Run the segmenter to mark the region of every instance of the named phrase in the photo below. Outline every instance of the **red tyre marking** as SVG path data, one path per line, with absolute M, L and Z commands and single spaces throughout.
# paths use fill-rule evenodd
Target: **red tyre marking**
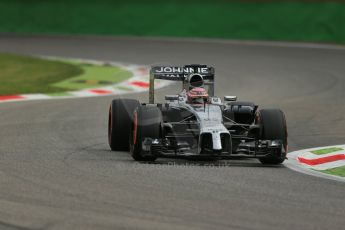
M 135 110 L 134 115 L 134 120 L 133 135 L 133 143 L 135 146 L 137 139 L 137 132 L 138 126 L 137 128 L 138 122 L 137 110 L 136 112 Z
M 112 106 L 110 106 L 109 109 L 109 119 L 108 124 L 109 122 L 109 128 L 108 126 L 109 131 L 108 140 L 111 145 L 111 141 L 112 137 L 111 139 L 112 133 L 112 115 L 111 110 Z
M 340 160 L 345 160 L 345 154 L 338 154 L 336 155 L 335 155 L 324 157 L 313 159 L 308 159 L 300 157 L 298 157 L 298 160 L 302 163 L 313 166 L 316 165 L 332 162 Z
M 255 115 L 255 122 L 256 124 L 260 124 L 261 122 L 261 116 L 260 111 L 257 111 Z
M 286 145 L 285 148 L 287 154 L 288 152 L 288 134 L 287 123 L 285 113 L 282 111 L 283 116 L 284 120 L 284 125 L 286 137 Z

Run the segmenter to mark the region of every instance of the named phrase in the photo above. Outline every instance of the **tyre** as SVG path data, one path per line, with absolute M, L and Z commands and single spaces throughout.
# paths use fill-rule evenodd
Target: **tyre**
M 112 151 L 129 151 L 129 144 L 128 140 L 129 140 L 130 129 L 133 119 L 133 113 L 136 108 L 140 105 L 139 101 L 131 99 L 116 99 L 112 101 L 109 109 L 108 128 L 108 139 L 109 145 Z
M 285 160 L 287 151 L 287 128 L 285 116 L 281 110 L 277 109 L 264 109 L 257 112 L 256 117 L 256 122 L 262 125 L 262 129 L 261 138 L 264 140 L 282 140 L 284 149 L 285 152 L 283 156 L 271 156 L 259 159 L 262 164 L 274 164 L 272 165 L 281 164 Z
M 134 118 L 131 130 L 130 141 L 130 151 L 132 156 L 134 160 L 139 161 L 152 161 L 157 160 L 155 156 L 150 155 L 142 149 L 142 143 L 146 138 L 150 138 L 155 139 L 161 138 L 162 128 L 162 124 L 163 120 L 162 117 L 162 113 L 158 107 L 150 106 L 151 107 L 143 106 L 139 106 L 134 113 Z

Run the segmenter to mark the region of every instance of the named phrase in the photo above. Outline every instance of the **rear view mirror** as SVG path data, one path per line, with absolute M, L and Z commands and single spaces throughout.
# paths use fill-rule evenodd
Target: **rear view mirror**
M 224 96 L 224 101 L 236 101 L 237 100 L 237 96 Z

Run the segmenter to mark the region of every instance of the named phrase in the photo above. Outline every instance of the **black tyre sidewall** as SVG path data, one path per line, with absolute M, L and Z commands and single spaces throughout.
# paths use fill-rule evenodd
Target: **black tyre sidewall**
M 129 138 L 130 130 L 133 118 L 133 111 L 140 105 L 139 101 L 131 99 L 116 99 L 112 101 L 112 102 L 109 108 L 108 125 L 108 140 L 111 150 L 116 151 L 129 151 L 129 141 L 128 143 Z
M 143 106 L 139 106 L 134 112 L 134 117 L 131 130 L 130 139 L 130 148 L 131 154 L 134 160 L 139 161 L 153 161 L 157 158 L 154 156 L 143 156 L 142 142 L 146 137 L 153 138 L 161 138 L 161 127 L 163 119 L 162 118 L 162 114 L 159 108 L 153 106 L 151 107 Z
M 277 109 L 264 109 L 257 112 L 256 122 L 262 125 L 262 129 L 261 138 L 264 140 L 282 140 L 286 153 L 287 151 L 287 144 L 288 146 L 287 137 L 287 129 L 285 115 L 281 110 Z M 286 155 L 282 157 L 272 156 L 259 159 L 264 164 L 278 164 L 282 163 L 285 159 Z

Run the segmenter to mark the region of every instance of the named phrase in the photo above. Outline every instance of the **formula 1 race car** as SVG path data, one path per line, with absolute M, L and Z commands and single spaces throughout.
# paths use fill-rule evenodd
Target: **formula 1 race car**
M 108 138 L 111 151 L 129 151 L 135 161 L 153 161 L 157 158 L 221 159 L 258 158 L 262 164 L 280 164 L 286 159 L 287 149 L 287 127 L 284 113 L 278 109 L 264 109 L 258 110 L 258 106 L 251 102 L 245 102 L 237 101 L 237 96 L 224 96 L 224 100 L 214 95 L 215 72 L 213 67 L 209 67 L 205 65 L 187 65 L 182 67 L 158 66 L 151 68 L 150 75 L 149 103 L 142 103 L 133 99 L 114 99 L 109 108 Z M 165 95 L 165 103 L 154 103 L 154 83 L 155 79 L 182 81 L 183 88 L 181 92 L 175 95 Z

